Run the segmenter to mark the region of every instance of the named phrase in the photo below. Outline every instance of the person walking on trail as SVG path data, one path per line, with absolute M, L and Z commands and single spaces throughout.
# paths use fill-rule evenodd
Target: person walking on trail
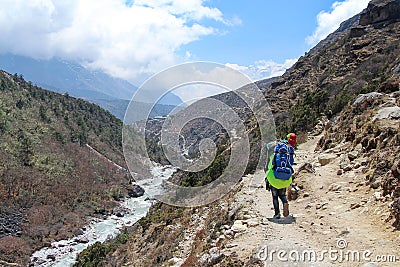
M 294 171 L 292 165 L 294 165 L 294 151 L 297 143 L 296 141 L 296 133 L 289 133 L 286 137 L 286 139 L 279 142 L 278 143 L 274 142 L 267 144 L 268 160 L 265 180 L 266 184 L 266 190 L 271 191 L 273 200 L 274 212 L 275 210 L 274 218 L 278 219 L 281 217 L 279 205 L 279 198 L 283 205 L 283 216 L 286 217 L 289 215 L 289 204 L 286 195 L 286 188 L 290 186 L 292 182 Z

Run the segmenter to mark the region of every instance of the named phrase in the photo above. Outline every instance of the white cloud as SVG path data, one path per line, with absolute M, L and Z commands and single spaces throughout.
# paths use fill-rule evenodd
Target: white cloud
M 153 73 L 178 62 L 176 51 L 183 45 L 197 40 L 203 36 L 217 33 L 217 29 L 207 26 L 204 19 L 212 20 L 225 24 L 229 24 L 217 8 L 211 8 L 204 5 L 204 0 L 137 0 L 126 6 L 126 0 L 72 0 L 68 1 L 50 0 L 0 0 L 0 5 L 7 8 L 0 9 L 0 53 L 10 52 L 16 54 L 37 58 L 45 58 L 58 57 L 71 60 L 77 60 L 87 66 L 98 69 L 102 69 L 112 75 L 132 80 L 137 76 Z
M 186 84 L 181 87 L 175 88 L 173 92 L 181 98 L 188 105 L 194 101 L 199 99 L 218 94 L 237 89 L 252 82 L 273 77 L 280 76 L 298 60 L 296 59 L 287 59 L 282 63 L 278 63 L 271 61 L 260 60 L 249 66 L 244 66 L 228 63 L 223 66 L 215 66 L 212 62 L 207 69 L 202 65 L 190 65 L 191 68 L 183 68 L 170 73 L 165 77 L 160 78 L 157 82 L 159 86 L 152 84 L 151 88 L 156 92 L 159 87 L 161 92 L 167 88 L 174 88 L 176 83 L 182 79 L 187 79 L 193 81 L 199 81 L 199 83 Z M 201 83 L 206 80 L 207 84 Z
M 342 22 L 361 12 L 365 8 L 367 7 L 369 0 L 346 0 L 341 2 L 335 2 L 332 6 L 332 10 L 329 12 L 325 11 L 321 11 L 317 16 L 317 28 L 312 35 L 307 37 L 306 40 L 307 44 L 312 45 L 316 44 L 320 41 L 339 28 L 341 22 Z
M 298 60 L 296 59 L 286 59 L 283 63 L 279 63 L 272 61 L 260 60 L 251 65 L 247 66 L 242 66 L 235 64 L 231 64 L 229 63 L 225 65 L 243 73 L 247 75 L 252 81 L 256 81 L 273 77 L 280 76 Z
M 189 103 L 202 98 L 240 88 L 252 82 L 249 77 L 234 69 L 220 64 L 209 62 L 194 62 L 176 65 L 161 72 L 152 77 L 142 84 L 141 89 L 135 96 L 135 101 L 151 103 L 155 101 L 161 96 L 165 94 L 167 90 L 172 90 L 174 94 L 178 95 L 183 101 Z

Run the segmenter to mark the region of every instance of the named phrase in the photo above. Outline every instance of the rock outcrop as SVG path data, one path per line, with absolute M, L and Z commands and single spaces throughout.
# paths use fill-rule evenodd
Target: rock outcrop
M 347 107 L 334 125 L 328 129 L 324 137 L 320 140 L 319 145 L 321 149 L 338 145 L 342 142 L 346 142 L 350 143 L 350 147 L 348 147 L 347 160 L 340 165 L 342 170 L 340 174 L 353 168 L 363 166 L 367 167 L 363 172 L 369 186 L 374 189 L 381 189 L 382 196 L 388 196 L 391 202 L 392 212 L 391 218 L 395 218 L 394 226 L 400 227 L 400 210 L 396 208 L 400 202 L 400 170 L 399 166 L 400 162 L 400 117 L 398 114 L 400 108 L 397 104 L 400 98 L 400 95 L 396 92 L 390 94 L 374 93 L 374 92 L 367 95 L 361 95 L 354 101 L 353 105 Z M 363 161 L 353 164 L 358 158 L 363 158 Z
M 369 25 L 373 25 L 385 23 L 391 23 L 395 22 L 400 21 L 400 1 L 396 0 L 374 0 L 369 3 L 367 10 L 361 14 L 360 20 L 359 24 L 363 26 Z

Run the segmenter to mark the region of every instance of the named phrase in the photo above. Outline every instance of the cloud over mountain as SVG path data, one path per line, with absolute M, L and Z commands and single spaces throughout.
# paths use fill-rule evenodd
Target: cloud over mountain
M 154 72 L 178 62 L 176 51 L 180 46 L 199 39 L 203 36 L 217 33 L 217 28 L 207 25 L 207 21 L 214 21 L 225 25 L 230 23 L 223 16 L 220 10 L 206 6 L 203 0 L 141 0 L 128 2 L 124 0 L 88 0 L 84 1 L 76 0 L 67 1 L 47 0 L 26 1 L 20 0 L 0 0 L 1 6 L 6 7 L 0 10 L 0 34 L 2 38 L 0 45 L 0 53 L 8 52 L 34 58 L 45 58 L 58 57 L 70 60 L 76 60 L 85 65 L 97 69 L 102 69 L 110 74 L 124 78 L 131 79 L 139 75 Z

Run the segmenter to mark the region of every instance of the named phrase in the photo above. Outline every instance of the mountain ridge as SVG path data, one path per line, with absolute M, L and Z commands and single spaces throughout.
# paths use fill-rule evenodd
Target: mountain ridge
M 125 100 L 125 102 L 131 100 L 138 88 L 127 81 L 123 79 L 113 77 L 101 71 L 92 71 L 77 63 L 69 61 L 53 58 L 46 60 L 37 60 L 32 58 L 10 54 L 0 54 L 0 68 L 10 73 L 17 73 L 34 84 L 46 89 L 62 94 L 67 93 L 74 97 L 85 99 L 93 103 L 96 103 L 106 109 L 111 106 L 110 111 L 115 115 L 122 120 L 127 106 L 121 101 L 122 105 L 117 107 L 115 105 L 116 101 Z M 165 116 L 172 110 L 170 106 L 178 106 L 182 104 L 182 100 L 173 93 L 169 93 L 156 104 L 158 105 L 155 112 L 156 116 Z

